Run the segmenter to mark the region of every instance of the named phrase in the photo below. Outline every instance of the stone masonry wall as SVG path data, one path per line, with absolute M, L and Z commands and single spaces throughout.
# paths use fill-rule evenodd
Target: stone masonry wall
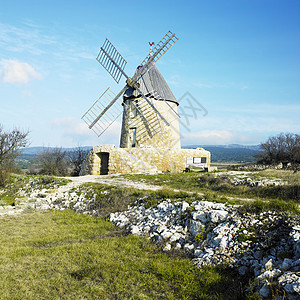
M 177 104 L 169 101 L 160 101 L 154 100 L 153 104 L 162 115 L 169 122 L 170 126 L 167 126 L 160 117 L 158 117 L 151 107 L 147 104 L 146 106 L 139 106 L 139 108 L 152 127 L 147 129 L 154 135 L 150 138 L 148 135 L 145 124 L 141 116 L 137 113 L 133 113 L 134 108 L 128 103 L 124 107 L 122 125 L 120 147 L 123 148 L 131 148 L 132 141 L 129 132 L 130 128 L 136 128 L 136 147 L 152 146 L 159 148 L 172 148 L 181 149 L 180 140 L 178 116 L 176 115 L 177 111 Z M 144 101 L 143 99 L 135 100 L 135 105 L 138 106 L 139 102 Z
M 100 175 L 101 160 L 99 154 L 103 152 L 109 153 L 109 170 L 108 174 L 112 174 L 143 173 L 172 172 L 182 172 L 186 167 L 186 157 L 207 157 L 207 167 L 210 168 L 210 152 L 203 149 L 204 148 L 190 149 L 179 149 L 155 148 L 150 146 L 142 148 L 118 148 L 113 145 L 101 145 L 99 146 L 94 146 L 89 156 L 81 173 L 81 175 Z

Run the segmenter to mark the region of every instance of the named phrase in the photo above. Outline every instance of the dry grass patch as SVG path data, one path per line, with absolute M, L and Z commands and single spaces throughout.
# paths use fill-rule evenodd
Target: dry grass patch
M 110 223 L 98 218 L 94 218 L 84 215 L 77 215 L 71 211 L 57 212 L 53 211 L 44 213 L 34 212 L 15 217 L 5 217 L 0 219 L 0 281 L 1 299 L 229 299 L 243 299 L 244 295 L 242 291 L 244 286 L 234 270 L 211 268 L 198 269 L 194 268 L 190 260 L 176 256 L 171 256 L 163 253 L 146 238 L 131 235 L 125 236 Z
M 291 170 L 279 170 L 271 169 L 267 169 L 256 173 L 259 175 L 259 176 L 271 178 L 277 178 L 282 179 L 282 180 L 287 182 L 290 185 L 296 185 L 300 186 L 300 172 L 295 172 Z

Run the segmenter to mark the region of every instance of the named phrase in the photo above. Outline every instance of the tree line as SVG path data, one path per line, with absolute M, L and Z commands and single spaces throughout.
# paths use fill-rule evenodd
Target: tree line
M 268 138 L 266 142 L 260 144 L 262 150 L 257 156 L 257 161 L 258 163 L 267 165 L 282 164 L 282 168 L 287 168 L 290 164 L 290 167 L 296 171 L 299 170 L 300 162 L 300 134 L 285 133 L 281 133 L 277 135 Z
M 72 151 L 65 151 L 61 148 L 45 148 L 37 157 L 37 165 L 28 171 L 32 174 L 50 175 L 61 176 L 79 176 L 81 168 L 89 152 L 88 150 L 84 150 L 79 146 Z M 19 129 L 14 129 L 9 131 L 5 131 L 0 123 L 0 186 L 4 186 L 6 184 L 10 174 L 16 170 L 16 159 L 21 153 L 21 149 L 27 147 L 29 144 L 29 131 L 23 131 Z
M 63 176 L 78 176 L 89 151 L 85 150 L 80 147 L 76 147 L 73 151 L 65 151 L 61 148 L 45 148 L 43 152 L 37 156 L 38 166 L 32 173 L 48 175 Z M 275 136 L 267 138 L 269 139 L 260 145 L 262 150 L 257 156 L 257 163 L 268 165 L 272 165 L 281 163 L 283 168 L 286 168 L 290 165 L 295 171 L 299 170 L 300 162 L 300 134 L 282 133 Z M 21 149 L 29 145 L 29 138 L 28 140 L 29 131 L 22 131 L 18 129 L 14 129 L 10 131 L 5 131 L 0 123 L 0 186 L 4 186 L 10 174 L 14 171 L 16 158 L 20 155 Z
M 14 129 L 10 131 L 4 131 L 3 127 L 0 123 L 0 185 L 4 186 L 6 182 L 9 175 L 13 170 L 15 165 L 15 159 L 20 153 L 20 149 L 28 145 L 28 137 L 29 131 L 22 131 L 18 129 Z
M 45 148 L 37 157 L 38 166 L 35 170 L 31 170 L 31 173 L 34 173 L 43 175 L 66 176 L 79 176 L 81 169 L 86 158 L 90 150 L 84 150 L 79 146 L 70 151 L 66 151 L 61 148 Z

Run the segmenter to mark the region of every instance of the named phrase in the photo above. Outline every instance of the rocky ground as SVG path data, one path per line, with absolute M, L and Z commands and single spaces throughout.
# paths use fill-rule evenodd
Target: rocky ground
M 278 292 L 278 299 L 300 299 L 300 217 L 289 215 L 285 213 L 276 213 L 269 211 L 258 214 L 240 213 L 239 207 L 205 201 L 196 201 L 190 204 L 184 201 L 175 202 L 170 200 L 163 201 L 154 207 L 146 208 L 143 203 L 143 199 L 138 199 L 137 203 L 124 211 L 110 214 L 109 219 L 116 225 L 131 233 L 146 236 L 155 242 L 160 244 L 164 251 L 181 250 L 188 253 L 197 267 L 201 267 L 206 265 L 213 266 L 224 264 L 237 268 L 241 276 L 248 276 L 254 279 L 251 288 L 263 297 L 274 297 L 274 291 Z M 0 215 L 9 215 L 19 213 L 27 209 L 56 209 L 60 210 L 71 209 L 77 212 L 95 216 L 99 216 L 94 197 L 87 197 L 87 191 L 81 188 L 82 183 L 89 182 L 97 182 L 144 189 L 159 189 L 159 186 L 149 186 L 144 183 L 134 183 L 123 178 L 110 176 L 85 176 L 74 179 L 66 185 L 40 189 L 32 183 L 19 190 L 20 199 L 14 207 L 0 206 Z M 232 180 L 244 180 L 247 176 L 243 179 L 240 175 L 235 173 Z
M 190 253 L 195 264 L 200 267 L 207 265 L 213 266 L 225 263 L 237 268 L 241 276 L 252 275 L 256 278 L 253 288 L 262 296 L 266 297 L 270 296 L 272 291 L 271 284 L 278 284 L 289 295 L 289 299 L 297 299 L 300 295 L 300 218 L 269 212 L 265 212 L 258 215 L 249 214 L 243 215 L 239 214 L 237 208 L 232 206 L 204 201 L 198 201 L 191 204 L 184 202 L 175 202 L 165 201 L 153 208 L 146 209 L 142 204 L 130 208 L 124 212 L 110 214 L 110 220 L 118 226 L 126 228 L 133 234 L 149 236 L 152 240 L 163 244 L 165 252 L 174 249 L 182 249 Z
M 241 185 L 246 185 L 251 187 L 266 186 L 274 186 L 283 185 L 287 184 L 287 182 L 280 180 L 282 179 L 276 178 L 272 178 L 272 179 L 264 177 L 253 178 L 250 176 L 254 173 L 253 172 L 247 171 L 228 171 L 224 172 L 219 172 L 214 175 L 218 177 L 222 176 L 226 176 L 229 179 L 230 183 L 236 186 Z

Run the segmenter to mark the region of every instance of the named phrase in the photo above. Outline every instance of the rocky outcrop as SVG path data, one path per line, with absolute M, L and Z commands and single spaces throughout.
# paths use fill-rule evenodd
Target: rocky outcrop
M 131 233 L 148 237 L 155 243 L 159 243 L 164 251 L 175 249 L 182 250 L 189 254 L 196 267 L 226 264 L 237 269 L 241 276 L 247 276 L 253 279 L 253 288 L 263 297 L 269 297 L 275 284 L 290 299 L 298 299 L 300 295 L 300 217 L 269 211 L 258 214 L 247 213 L 242 215 L 239 211 L 239 207 L 206 201 L 197 201 L 193 202 L 165 200 L 154 207 L 145 207 L 142 199 L 138 199 L 136 205 L 129 207 L 126 211 L 111 213 L 109 217 L 111 222 Z M 1 205 L 0 214 L 10 214 L 30 208 L 47 210 L 52 209 L 62 210 L 71 209 L 79 213 L 95 216 L 101 216 L 101 210 L 95 201 L 95 197 L 88 188 L 82 188 L 79 183 L 72 182 L 58 188 L 58 183 L 48 185 L 38 189 L 38 184 L 32 181 L 18 191 L 20 202 L 9 210 Z M 109 196 L 109 192 L 104 189 L 103 194 Z M 22 202 L 22 197 L 26 197 L 26 201 Z
M 110 214 L 110 220 L 116 225 L 125 228 L 134 234 L 149 236 L 153 241 L 161 243 L 165 252 L 174 249 L 182 249 L 190 253 L 196 266 L 200 267 L 208 265 L 213 266 L 226 263 L 233 267 L 238 268 L 240 275 L 253 276 L 255 288 L 262 297 L 268 297 L 271 291 L 271 286 L 274 282 L 288 294 L 290 299 L 300 296 L 300 218 L 269 212 L 265 212 L 258 215 L 252 214 L 240 215 L 236 207 L 205 201 L 198 201 L 193 203 L 164 201 L 155 207 L 146 209 L 142 204 L 130 208 L 126 211 Z
M 283 165 L 282 163 L 269 165 L 253 163 L 246 163 L 244 164 L 239 164 L 229 165 L 227 166 L 227 170 L 240 171 L 244 170 L 245 171 L 260 171 L 268 169 L 274 169 L 276 170 L 283 169 Z M 293 169 L 290 163 L 286 166 L 286 170 L 287 169 L 293 170 Z
M 224 182 L 227 182 L 235 186 L 243 185 L 251 187 L 268 186 L 276 186 L 285 185 L 288 183 L 279 178 L 270 178 L 259 176 L 253 176 L 253 173 L 248 171 L 226 171 L 228 172 L 223 172 L 215 173 L 214 176 L 217 177 L 223 177 Z

